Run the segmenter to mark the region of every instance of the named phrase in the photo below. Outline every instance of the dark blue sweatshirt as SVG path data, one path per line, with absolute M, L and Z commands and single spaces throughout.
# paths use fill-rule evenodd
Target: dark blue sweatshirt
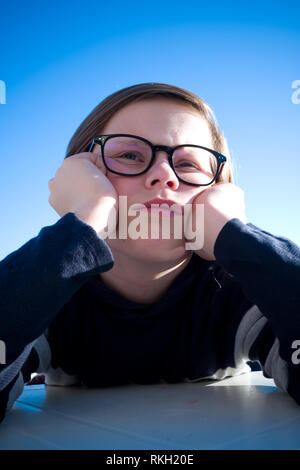
M 247 361 L 258 361 L 266 377 L 273 378 L 278 387 L 289 394 L 300 404 L 300 248 L 287 238 L 277 237 L 249 223 L 245 224 L 235 218 L 224 226 L 217 239 L 214 250 L 216 261 L 205 261 L 194 253 L 188 264 L 158 301 L 150 305 L 137 304 L 121 296 L 103 283 L 99 274 L 113 268 L 113 257 L 109 247 L 88 224 L 83 223 L 74 213 L 68 213 L 52 226 L 44 227 L 39 234 L 0 262 L 0 339 L 2 346 L 2 365 L 0 356 L 0 422 L 11 408 L 34 372 L 45 374 L 46 385 L 64 385 L 81 384 L 92 388 L 115 384 L 196 381 L 209 378 L 218 380 L 251 371 Z

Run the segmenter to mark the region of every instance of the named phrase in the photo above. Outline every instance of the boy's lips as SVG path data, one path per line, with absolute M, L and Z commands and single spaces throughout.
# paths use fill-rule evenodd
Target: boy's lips
M 184 208 L 174 201 L 168 199 L 164 199 L 156 198 L 142 203 L 147 209 L 157 211 L 157 210 L 170 212 L 171 213 L 173 212 L 178 214 L 182 214 L 182 209 Z

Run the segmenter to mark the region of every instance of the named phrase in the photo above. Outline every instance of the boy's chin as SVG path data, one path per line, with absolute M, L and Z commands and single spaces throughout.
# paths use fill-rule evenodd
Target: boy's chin
M 169 260 L 173 258 L 178 258 L 186 255 L 185 240 L 179 239 L 129 239 L 121 240 L 115 239 L 109 240 L 108 238 L 107 242 L 111 249 L 115 249 L 119 251 L 126 252 L 129 256 L 138 257 L 144 260 L 152 261 Z

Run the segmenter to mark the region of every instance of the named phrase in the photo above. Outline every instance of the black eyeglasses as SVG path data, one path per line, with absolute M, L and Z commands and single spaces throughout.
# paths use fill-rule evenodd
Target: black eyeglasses
M 90 153 L 96 144 L 101 145 L 101 154 L 105 167 L 111 172 L 119 175 L 128 176 L 137 176 L 146 173 L 154 162 L 156 152 L 160 150 L 167 152 L 169 164 L 177 177 L 183 183 L 195 186 L 205 186 L 209 185 L 216 180 L 221 171 L 221 165 L 227 161 L 225 156 L 209 148 L 197 145 L 189 144 L 180 145 L 172 147 L 161 145 L 154 145 L 146 139 L 141 137 L 129 134 L 112 134 L 108 135 L 96 135 L 88 149 Z

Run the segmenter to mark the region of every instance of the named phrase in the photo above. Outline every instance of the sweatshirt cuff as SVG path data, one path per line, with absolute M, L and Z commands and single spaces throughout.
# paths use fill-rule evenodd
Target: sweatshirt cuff
M 55 224 L 64 227 L 66 223 L 71 230 L 73 239 L 73 243 L 78 241 L 78 244 L 84 246 L 85 244 L 88 248 L 88 254 L 85 250 L 85 252 L 88 259 L 90 253 L 93 258 L 92 266 L 95 262 L 102 272 L 110 270 L 113 266 L 114 262 L 113 256 L 109 246 L 90 225 L 84 222 L 73 212 L 68 212 Z M 89 263 L 87 259 L 87 266 Z
M 217 262 L 221 264 L 224 268 L 228 268 L 232 261 L 237 260 L 241 261 L 242 250 L 241 249 L 241 235 L 249 235 L 249 229 L 252 224 L 246 224 L 239 219 L 235 218 L 227 222 L 220 232 L 216 240 L 214 247 L 214 255 Z M 246 255 L 245 260 L 249 257 Z

